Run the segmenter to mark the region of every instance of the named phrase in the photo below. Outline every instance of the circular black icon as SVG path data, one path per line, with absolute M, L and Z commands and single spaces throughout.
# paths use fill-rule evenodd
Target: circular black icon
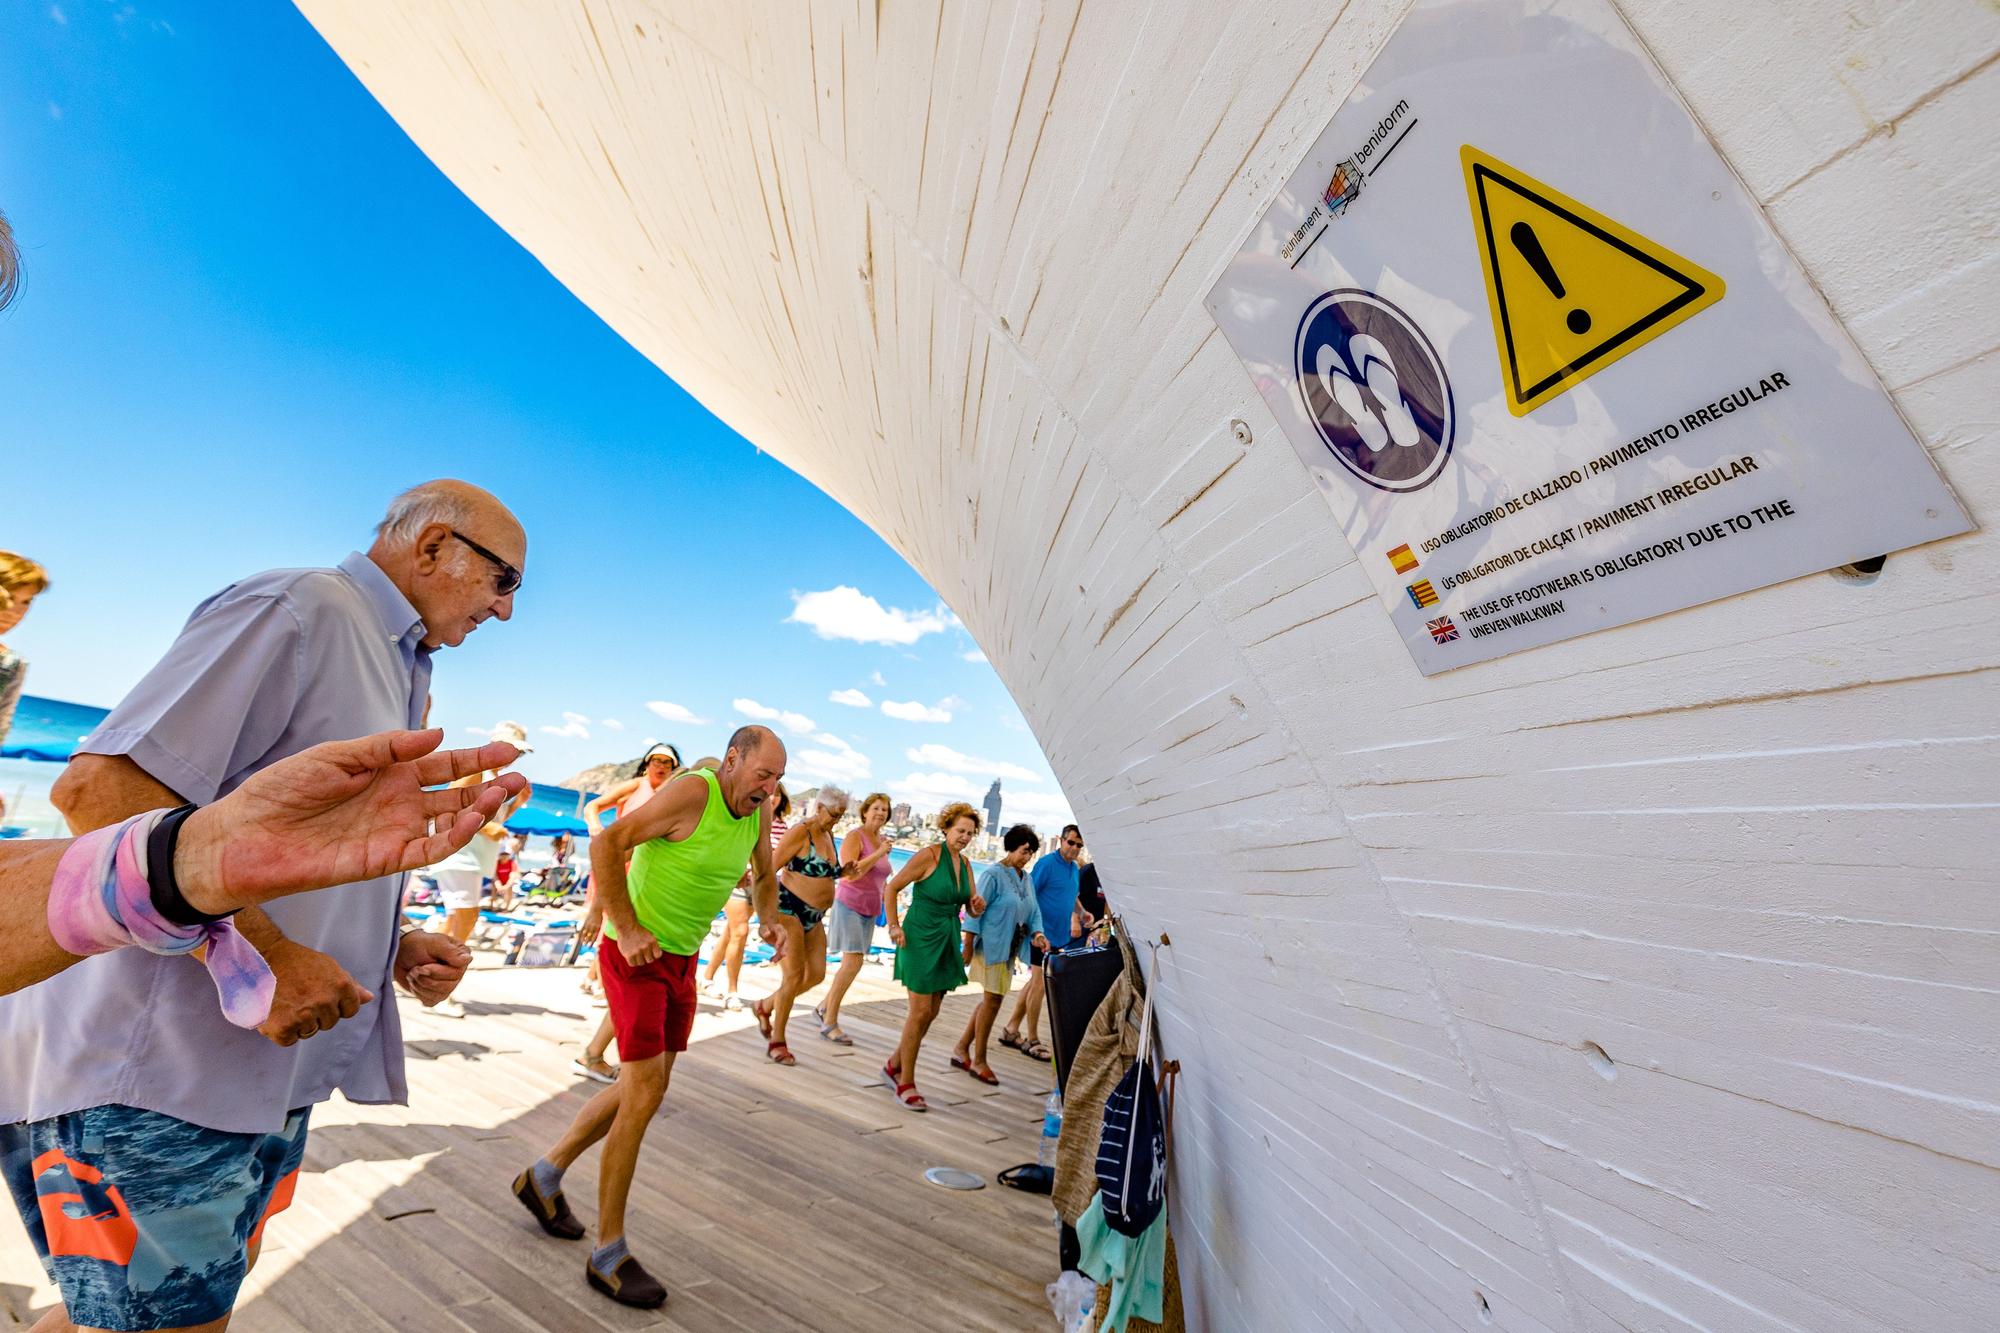
M 1348 472 L 1374 488 L 1411 493 L 1438 478 L 1450 454 L 1455 430 L 1455 410 L 1442 362 L 1426 336 L 1399 307 L 1372 293 L 1353 288 L 1328 292 L 1309 305 L 1300 323 L 1295 345 L 1295 372 L 1304 407 L 1327 448 Z

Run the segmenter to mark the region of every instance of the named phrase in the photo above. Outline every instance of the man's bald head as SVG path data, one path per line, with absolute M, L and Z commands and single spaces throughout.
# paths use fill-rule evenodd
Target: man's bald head
M 473 538 L 518 568 L 524 565 L 526 554 L 525 534 L 518 520 L 497 497 L 482 488 L 459 479 L 438 479 L 414 486 L 394 497 L 376 530 L 377 544 L 413 542 L 427 526 L 442 524 Z
M 410 488 L 392 499 L 368 554 L 412 604 L 425 624 L 425 647 L 456 646 L 486 619 L 510 619 L 514 589 L 526 567 L 526 536 L 517 518 L 489 491 L 457 479 L 439 479 Z
M 784 775 L 788 756 L 783 742 L 768 727 L 752 724 L 740 728 L 730 737 L 717 778 L 725 802 L 736 817 L 740 818 L 762 805 L 771 797 Z
M 745 759 L 755 757 L 766 745 L 777 746 L 780 752 L 784 750 L 783 743 L 770 728 L 757 724 L 749 724 L 736 729 L 727 742 L 726 751 L 733 751 Z

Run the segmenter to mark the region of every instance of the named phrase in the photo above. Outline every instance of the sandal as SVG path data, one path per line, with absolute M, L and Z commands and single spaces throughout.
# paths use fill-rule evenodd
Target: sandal
M 1019 1048 L 1023 1053 L 1033 1059 L 1046 1062 L 1051 1061 L 1052 1054 L 1049 1048 L 1039 1038 L 1022 1044 Z
M 768 1041 L 767 1046 L 767 1057 L 774 1062 L 784 1066 L 792 1066 L 796 1064 L 796 1060 L 785 1043 L 776 1041 Z
M 974 1067 L 970 1061 L 954 1056 L 950 1060 L 951 1066 L 964 1072 L 978 1080 L 990 1086 L 998 1086 L 1000 1081 L 989 1069 L 983 1073 Z
M 998 1039 L 1003 1046 L 1019 1050 L 1024 1048 L 1024 1044 L 1017 1029 L 1013 1028 L 1002 1029 Z
M 921 1094 L 917 1092 L 914 1084 L 898 1084 L 895 1089 L 895 1094 L 900 1102 L 909 1110 L 923 1112 L 928 1110 L 927 1103 Z
M 825 1040 L 839 1045 L 850 1046 L 854 1044 L 853 1039 L 843 1032 L 837 1024 L 830 1024 L 823 1022 L 819 1025 L 819 1035 Z
M 771 1013 L 766 1007 L 768 1001 L 764 999 L 759 999 L 750 1006 L 755 1017 L 761 1033 L 768 1041 L 772 1038 L 774 1029 Z

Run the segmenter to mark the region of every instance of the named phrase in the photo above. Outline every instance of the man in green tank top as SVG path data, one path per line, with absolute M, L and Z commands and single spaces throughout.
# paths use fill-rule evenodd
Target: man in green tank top
M 600 1168 L 598 1242 L 585 1267 L 588 1284 L 621 1303 L 649 1308 L 663 1304 L 668 1292 L 628 1251 L 624 1236 L 625 1207 L 643 1136 L 666 1091 L 675 1056 L 686 1048 L 696 1008 L 695 955 L 748 863 L 754 873 L 753 899 L 762 939 L 783 954 L 766 807 L 786 769 L 786 748 L 769 729 L 747 725 L 732 736 L 719 769 L 686 769 L 651 798 L 590 840 L 591 869 L 604 924 L 598 962 L 622 1061 L 617 1080 L 592 1098 L 549 1152 L 515 1179 L 514 1192 L 547 1234 L 568 1240 L 586 1234 L 561 1193 L 561 1175 L 587 1148 L 604 1139 Z

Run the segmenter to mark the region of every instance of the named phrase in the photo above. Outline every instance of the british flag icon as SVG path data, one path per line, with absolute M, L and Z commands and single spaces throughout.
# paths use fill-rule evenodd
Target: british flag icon
M 1426 622 L 1426 628 L 1436 643 L 1442 644 L 1457 640 L 1460 635 L 1449 614 Z

